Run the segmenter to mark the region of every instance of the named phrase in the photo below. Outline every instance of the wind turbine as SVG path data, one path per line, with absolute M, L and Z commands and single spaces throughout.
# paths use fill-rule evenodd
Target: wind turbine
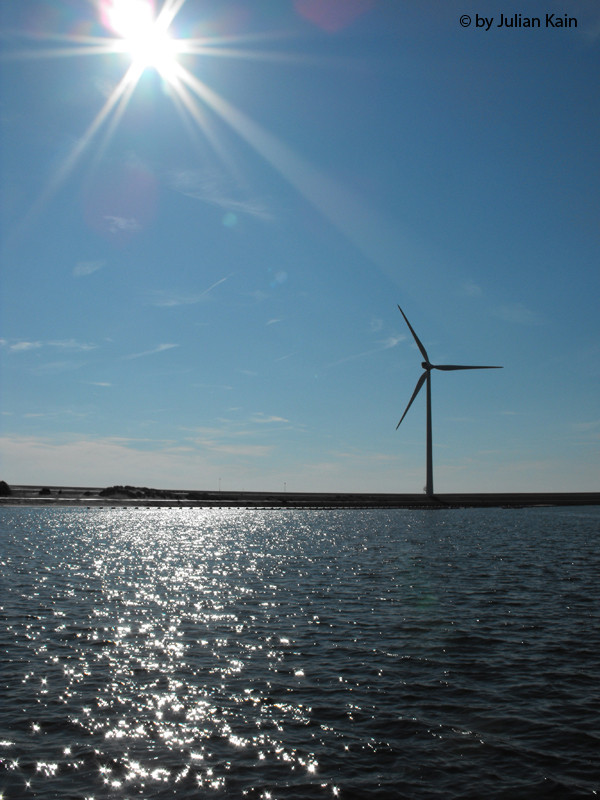
M 499 366 L 442 365 L 435 365 L 431 363 L 425 349 L 400 306 L 398 305 L 399 310 L 404 318 L 421 354 L 424 359 L 422 366 L 424 370 L 417 383 L 412 396 L 395 430 L 397 430 L 422 387 L 426 381 L 427 387 L 427 458 L 426 485 L 425 490 L 428 497 L 433 495 L 432 437 L 431 392 L 431 370 L 435 369 L 445 371 L 480 369 L 492 369 L 503 368 Z

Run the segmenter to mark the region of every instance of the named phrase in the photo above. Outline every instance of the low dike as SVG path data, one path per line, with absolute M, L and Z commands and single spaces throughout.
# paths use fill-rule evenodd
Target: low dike
M 316 509 L 353 508 L 392 509 L 401 508 L 424 509 L 473 508 L 514 508 L 600 505 L 600 492 L 564 493 L 442 493 L 429 497 L 424 494 L 382 493 L 319 493 L 167 490 L 137 489 L 133 487 L 113 487 L 109 490 L 87 487 L 29 486 L 12 486 L 10 496 L 0 498 L 0 505 L 103 507 L 163 507 L 222 508 L 233 507 L 256 508 L 295 508 Z

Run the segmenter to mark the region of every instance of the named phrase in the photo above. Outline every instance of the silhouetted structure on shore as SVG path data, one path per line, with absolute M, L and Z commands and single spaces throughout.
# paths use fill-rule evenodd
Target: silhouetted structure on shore
M 495 366 L 448 365 L 435 365 L 431 363 L 425 348 L 419 339 L 403 311 L 398 304 L 399 309 L 402 314 L 415 341 L 424 359 L 422 366 L 424 370 L 417 383 L 412 396 L 396 428 L 398 429 L 414 400 L 425 382 L 427 389 L 427 439 L 426 485 L 425 490 L 428 497 L 433 497 L 432 436 L 431 391 L 431 370 L 435 369 L 445 371 L 484 369 L 497 369 L 503 367 Z

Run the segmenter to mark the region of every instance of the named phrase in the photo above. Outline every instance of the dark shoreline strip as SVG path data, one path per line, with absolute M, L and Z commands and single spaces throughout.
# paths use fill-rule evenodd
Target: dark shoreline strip
M 100 496 L 101 489 L 80 487 L 46 487 L 48 493 L 40 494 L 41 486 L 13 486 L 11 496 L 0 498 L 0 505 L 8 506 L 23 505 L 33 506 L 120 507 L 198 507 L 293 508 L 321 509 L 336 508 L 414 508 L 427 509 L 495 507 L 512 508 L 550 506 L 577 506 L 600 505 L 600 492 L 566 493 L 468 493 L 436 494 L 431 498 L 421 494 L 333 493 L 253 492 L 218 492 L 178 490 L 158 491 L 156 498 L 150 495 L 134 497 L 115 494 L 108 496 Z

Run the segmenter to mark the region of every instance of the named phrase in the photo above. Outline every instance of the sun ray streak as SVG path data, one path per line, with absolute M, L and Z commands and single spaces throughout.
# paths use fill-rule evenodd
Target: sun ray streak
M 228 152 L 214 127 L 211 119 L 203 108 L 195 101 L 193 96 L 189 89 L 180 82 L 172 84 L 174 91 L 171 98 L 176 102 L 176 106 L 183 119 L 189 119 L 185 115 L 186 110 L 189 115 L 196 123 L 215 153 L 226 167 L 232 175 L 237 173 L 232 157 Z
M 76 47 L 55 48 L 22 50 L 15 53 L 3 53 L 0 57 L 0 61 L 9 61 L 47 59 L 61 58 L 78 56 L 107 55 L 117 52 L 118 43 L 115 41 L 109 43 L 90 45 L 83 45 Z
M 61 164 L 31 208 L 22 224 L 23 229 L 29 224 L 55 194 L 71 172 L 99 130 L 110 116 L 113 110 L 118 103 L 117 114 L 121 114 L 139 77 L 132 64 L 108 98 L 86 131 Z
M 185 53 L 232 59 L 240 59 L 246 61 L 254 61 L 284 63 L 288 63 L 293 64 L 298 63 L 314 65 L 320 63 L 326 63 L 330 65 L 332 59 L 319 59 L 298 54 L 280 52 L 278 51 L 262 51 L 229 47 L 216 47 L 211 44 L 203 42 L 196 45 L 186 45 Z
M 158 16 L 157 20 L 167 29 L 171 26 L 172 22 L 183 6 L 186 0 L 166 0 Z
M 45 43 L 62 43 L 64 47 L 32 46 L 28 49 L 16 50 L 6 50 L 0 53 L 0 61 L 61 58 L 79 56 L 102 55 L 108 55 L 125 52 L 125 44 L 122 38 L 99 36 L 88 36 L 73 34 L 57 34 L 49 33 L 31 34 L 20 32 L 2 32 L 0 36 L 0 40 L 12 38 Z
M 323 180 L 315 169 L 276 137 L 227 101 L 180 65 L 177 72 L 182 81 L 209 107 L 258 153 L 309 200 L 320 206 L 318 187 L 312 185 L 315 181 Z
M 105 151 L 127 107 L 131 97 L 141 76 L 141 70 L 132 64 L 122 80 L 125 84 L 116 101 L 116 108 L 113 104 L 114 112 L 110 116 L 108 123 L 100 144 L 94 158 L 95 162 L 98 162 Z
M 31 33 L 24 31 L 15 30 L 7 31 L 0 32 L 0 38 L 23 39 L 38 41 L 53 41 L 70 43 L 95 45 L 104 44 L 109 45 L 117 41 L 114 37 L 100 36 L 87 36 L 83 34 L 42 32 Z
M 200 101 L 209 108 L 247 143 L 297 191 L 323 215 L 340 233 L 393 280 L 397 280 L 389 264 L 389 252 L 393 250 L 413 252 L 418 260 L 423 255 L 392 222 L 375 213 L 350 191 L 322 172 L 309 161 L 297 153 L 289 146 L 222 97 L 178 63 L 175 71 L 180 83 L 187 85 Z M 405 282 L 410 276 L 407 268 L 404 274 Z
M 182 66 L 178 65 L 177 74 L 190 89 L 278 172 L 331 222 L 346 235 L 352 237 L 353 222 L 348 216 L 359 216 L 360 210 L 351 208 L 346 194 L 331 180 L 324 176 L 309 162 L 297 154 L 288 146 L 245 114 L 216 93 Z

